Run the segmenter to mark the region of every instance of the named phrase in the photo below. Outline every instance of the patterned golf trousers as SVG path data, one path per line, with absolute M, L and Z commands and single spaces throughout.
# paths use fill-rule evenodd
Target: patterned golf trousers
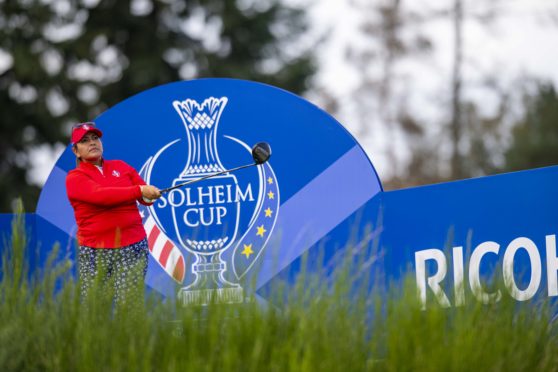
M 116 305 L 121 305 L 125 303 L 132 306 L 143 306 L 144 300 L 144 282 L 147 269 L 149 252 L 147 238 L 139 242 L 122 248 L 111 249 L 93 248 L 79 245 L 78 266 L 82 299 L 86 300 L 90 294 L 94 285 L 98 285 L 101 290 L 112 291 Z

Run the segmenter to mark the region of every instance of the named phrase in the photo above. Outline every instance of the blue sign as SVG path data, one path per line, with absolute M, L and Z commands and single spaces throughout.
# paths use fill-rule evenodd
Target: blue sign
M 113 107 L 95 120 L 104 135 L 105 158 L 123 160 L 135 167 L 147 183 L 163 188 L 176 185 L 252 162 L 251 146 L 264 140 L 270 144 L 274 156 L 267 163 L 218 176 L 170 191 L 150 207 L 139 206 L 147 234 L 151 253 L 146 285 L 166 296 L 177 297 L 185 303 L 203 303 L 213 295 L 226 302 L 241 302 L 253 291 L 264 286 L 281 271 L 288 267 L 309 249 L 325 239 L 332 250 L 343 245 L 345 234 L 331 234 L 350 216 L 382 190 L 377 174 L 364 152 L 351 135 L 327 113 L 291 93 L 264 84 L 228 79 L 206 79 L 164 85 L 139 94 Z M 72 248 L 76 229 L 73 211 L 65 195 L 65 176 L 75 165 L 75 158 L 69 146 L 56 164 L 42 192 L 36 214 L 68 235 Z M 245 283 L 254 283 L 257 288 L 247 288 Z
M 558 231 L 558 197 L 554 187 L 558 181 L 558 166 L 479 178 L 381 193 L 379 203 L 382 209 L 384 230 L 380 242 L 387 253 L 382 268 L 387 273 L 396 273 L 405 269 L 405 265 L 412 267 L 421 299 L 426 307 L 435 305 L 446 306 L 458 306 L 471 301 L 486 303 L 498 301 L 504 296 L 509 296 L 520 302 L 541 298 L 558 296 L 558 257 L 556 249 L 556 235 Z M 502 284 L 495 289 L 491 282 Z
M 273 155 L 267 163 L 227 173 L 171 191 L 150 207 L 139 206 L 149 241 L 150 257 L 147 285 L 161 295 L 178 299 L 185 304 L 206 302 L 212 296 L 229 303 L 241 302 L 252 295 L 266 297 L 275 281 L 292 278 L 299 271 L 306 252 L 310 260 L 319 256 L 318 269 L 326 273 L 335 269 L 340 257 L 366 257 L 354 273 L 355 277 L 372 272 L 389 281 L 398 281 L 410 270 L 424 306 L 460 306 L 468 301 L 495 302 L 507 295 L 521 302 L 540 297 L 558 297 L 558 254 L 555 246 L 558 223 L 558 200 L 554 187 L 558 182 L 558 166 L 455 182 L 384 192 L 373 166 L 353 137 L 328 114 L 297 96 L 267 85 L 231 79 L 206 79 L 165 85 L 146 91 L 115 106 L 95 120 L 104 133 L 105 158 L 121 159 L 134 166 L 148 183 L 165 188 L 253 162 L 250 146 L 264 140 L 271 145 Z M 68 146 L 56 164 L 43 189 L 34 217 L 26 219 L 41 250 L 35 264 L 40 267 L 55 240 L 61 243 L 63 255 L 74 258 L 76 226 L 73 211 L 66 196 L 65 176 L 75 165 L 75 158 Z M 5 230 L 11 217 L 0 215 L 0 230 Z M 495 288 L 490 284 L 493 277 L 504 285 Z

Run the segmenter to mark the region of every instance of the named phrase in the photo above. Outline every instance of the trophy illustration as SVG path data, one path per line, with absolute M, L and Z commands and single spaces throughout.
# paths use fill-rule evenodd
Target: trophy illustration
M 230 247 L 236 238 L 240 214 L 240 203 L 236 197 L 236 192 L 238 185 L 237 179 L 231 172 L 226 174 L 196 183 L 190 187 L 174 190 L 169 195 L 175 231 L 182 246 L 196 257 L 191 267 L 195 278 L 193 283 L 180 289 L 178 296 L 184 304 L 207 304 L 213 302 L 235 303 L 243 301 L 243 289 L 239 284 L 228 282 L 224 276 L 227 266 L 221 258 L 222 253 Z M 225 170 L 220 160 L 217 149 L 217 129 L 220 117 L 227 102 L 227 97 L 216 98 L 212 97 L 205 100 L 200 104 L 194 100 L 174 101 L 173 105 L 185 125 L 188 142 L 188 155 L 186 165 L 179 177 L 173 181 L 173 186 Z

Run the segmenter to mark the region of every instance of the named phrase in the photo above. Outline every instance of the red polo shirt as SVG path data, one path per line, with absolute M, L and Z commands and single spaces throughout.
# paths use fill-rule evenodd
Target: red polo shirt
M 67 174 L 66 181 L 67 194 L 74 211 L 78 229 L 77 238 L 80 245 L 97 248 L 118 248 L 135 243 L 146 237 L 145 232 L 136 202 L 149 205 L 142 200 L 140 185 L 146 184 L 134 169 L 123 161 L 115 160 L 103 160 L 102 172 L 94 165 L 82 161 L 78 167 Z

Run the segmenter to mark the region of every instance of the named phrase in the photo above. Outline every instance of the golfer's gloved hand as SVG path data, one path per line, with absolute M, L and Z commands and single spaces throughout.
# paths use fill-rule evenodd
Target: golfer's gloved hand
M 161 197 L 161 193 L 159 189 L 157 187 L 150 185 L 142 185 L 140 187 L 142 195 L 143 198 L 152 201 L 157 199 Z M 146 202 L 150 202 L 148 201 L 146 200 Z

